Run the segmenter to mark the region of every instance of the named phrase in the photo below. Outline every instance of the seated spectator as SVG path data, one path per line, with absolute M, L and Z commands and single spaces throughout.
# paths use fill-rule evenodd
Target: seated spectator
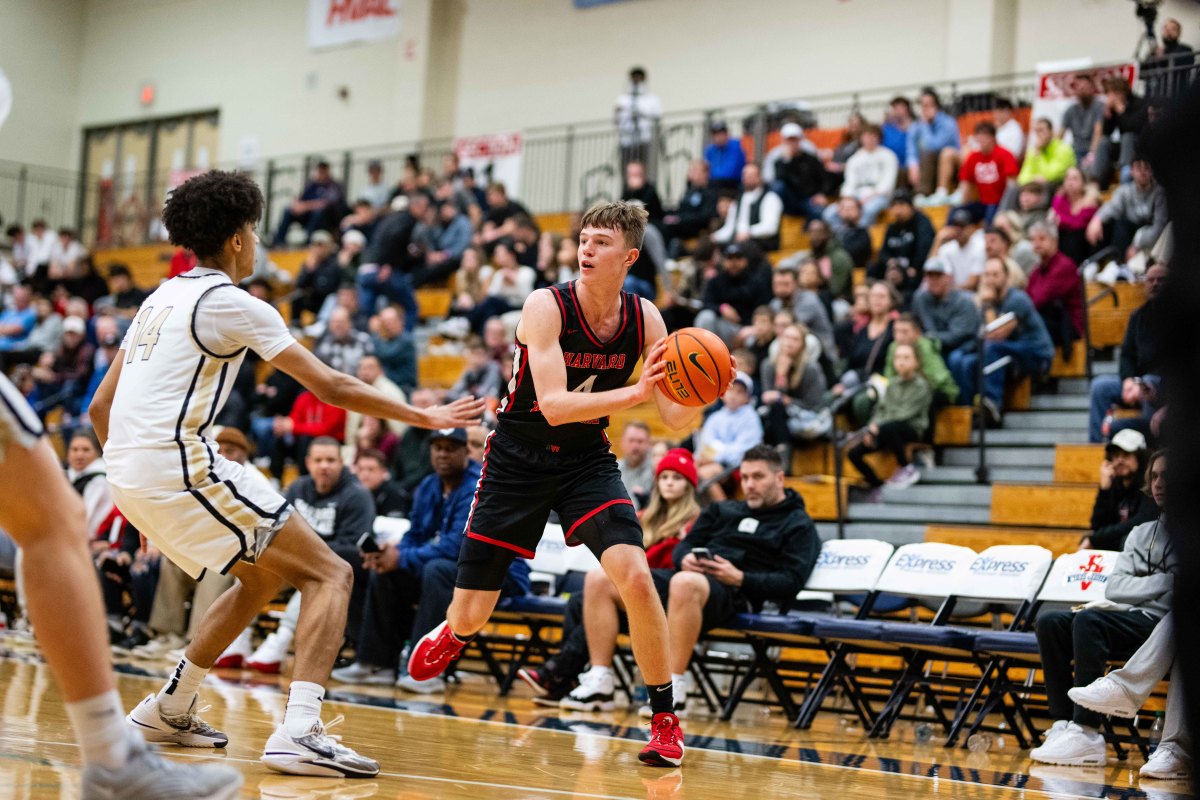
M 503 386 L 499 364 L 490 358 L 486 347 L 481 337 L 473 336 L 466 341 L 465 351 L 466 363 L 464 372 L 446 394 L 446 403 L 462 397 L 472 396 L 490 401 L 491 411 L 498 403 Z
M 97 273 L 93 257 L 89 255 L 81 259 L 78 266 L 77 277 L 65 282 L 62 288 L 72 297 L 78 297 L 91 304 L 109 293 L 108 283 Z
M 854 286 L 853 291 L 853 302 L 846 310 L 842 318 L 835 326 L 835 342 L 838 355 L 843 358 L 855 336 L 867 325 L 871 317 L 868 304 L 868 296 L 870 284 L 862 283 Z
M 841 378 L 831 389 L 837 397 L 867 382 L 871 375 L 884 373 L 886 352 L 893 339 L 892 325 L 896 314 L 899 295 L 887 282 L 877 281 L 868 286 L 866 297 L 867 321 L 847 341 L 841 352 L 844 364 Z
M 305 233 L 304 240 L 307 244 L 318 230 L 330 232 L 337 230 L 339 221 L 345 216 L 346 205 L 343 187 L 332 177 L 329 163 L 322 160 L 317 163 L 313 174 L 298 198 L 292 201 L 284 211 L 276 232 L 274 246 L 280 247 L 286 244 L 289 231 L 293 224 L 303 226 Z
M 28 339 L 37 324 L 37 312 L 32 303 L 33 294 L 29 284 L 18 284 L 13 287 L 11 294 L 11 305 L 0 312 L 0 353 L 24 350 L 28 348 Z
M 693 238 L 709 231 L 718 217 L 716 209 L 717 199 L 716 189 L 710 183 L 708 162 L 703 160 L 695 160 L 689 163 L 687 174 L 687 183 L 680 201 L 673 212 L 666 214 L 663 220 L 665 237 L 670 251 L 676 252 L 678 248 L 672 249 L 677 240 Z
M 780 220 L 784 209 L 780 196 L 775 192 L 764 187 L 761 181 L 759 166 L 753 162 L 746 165 L 742 172 L 743 191 L 730 206 L 721 228 L 711 235 L 713 241 L 721 244 L 754 242 L 763 253 L 778 249 Z
M 817 156 L 801 147 L 804 132 L 797 123 L 786 123 L 781 130 L 785 150 L 776 164 L 774 182 L 770 184 L 770 191 L 779 196 L 785 213 L 810 218 L 819 215 L 828 200 L 824 192 L 827 177 L 825 168 Z M 743 185 L 747 193 L 751 189 L 743 176 Z
M 359 555 L 370 573 L 366 595 L 366 608 L 360 627 L 356 629 L 357 651 L 355 664 L 335 671 L 331 677 L 344 683 L 393 683 L 404 691 L 426 694 L 444 690 L 446 681 L 440 677 L 420 682 L 403 673 L 405 641 L 415 642 L 443 621 L 454 592 L 459 548 L 463 540 L 475 490 L 480 476 L 480 465 L 468 457 L 466 430 L 459 428 L 431 432 L 430 443 L 434 472 L 420 483 L 414 496 L 410 518 L 412 526 L 398 544 L 385 544 L 377 551 Z M 500 596 L 521 596 L 529 591 L 529 565 L 525 559 L 513 559 Z
M 992 424 L 1000 424 L 1005 373 L 1030 375 L 1036 379 L 1047 374 L 1055 349 L 1044 323 L 1026 292 L 1008 285 L 1008 271 L 1003 262 L 992 258 L 985 266 L 981 294 L 984 321 L 988 324 L 1011 312 L 1014 318 L 999 328 L 986 334 L 982 356 L 984 367 L 1007 355 L 1013 362 L 1005 369 L 999 369 L 985 376 L 983 387 L 978 386 L 979 351 L 976 346 L 965 346 L 952 352 L 946 361 L 959 387 L 959 402 L 971 404 L 981 389 L 980 403 Z
M 28 262 L 30 245 L 24 227 L 18 223 L 10 225 L 5 229 L 5 235 L 8 239 L 9 256 L 10 264 L 19 276 L 23 276 Z
M 772 290 L 766 278 L 770 273 L 770 265 L 764 265 L 759 250 L 751 243 L 734 243 L 726 246 L 724 266 L 704 285 L 703 308 L 696 317 L 696 326 L 713 331 L 730 347 L 734 346 L 741 328 L 751 319 L 754 309 L 769 302 Z
M 1039 260 L 1029 275 L 1026 291 L 1045 322 L 1052 341 L 1063 350 L 1064 356 L 1069 358 L 1074 341 L 1084 337 L 1084 303 L 1082 295 L 1082 283 L 1076 264 L 1058 249 L 1057 229 L 1039 222 L 1030 230 L 1030 241 Z
M 723 405 L 707 417 L 696 439 L 696 462 L 700 481 L 710 481 L 734 470 L 741 461 L 744 454 L 763 440 L 763 430 L 759 416 L 750 401 L 754 394 L 754 382 L 746 373 L 738 371 L 723 398 Z M 724 500 L 724 491 L 717 483 L 710 488 L 714 500 Z
M 1099 180 L 1102 175 L 1102 182 L 1107 184 L 1111 170 L 1111 162 L 1107 162 L 1107 153 L 1102 145 L 1105 102 L 1097 98 L 1095 77 L 1089 73 L 1078 73 L 1071 79 L 1071 88 L 1076 100 L 1064 111 L 1062 136 L 1069 132 L 1076 163 L 1089 180 Z
M 469 247 L 463 254 L 460 264 L 451 281 L 452 298 L 451 316 L 467 316 L 486 298 L 493 272 L 491 266 L 487 264 L 481 251 L 476 247 Z
M 388 380 L 410 395 L 416 387 L 418 379 L 416 350 L 412 334 L 408 332 L 404 312 L 396 306 L 390 306 L 381 310 L 371 323 L 371 340 L 373 353 L 377 358 Z
M 516 259 L 511 240 L 497 241 L 493 249 L 492 263 L 493 271 L 487 296 L 474 310 L 469 317 L 472 329 L 477 333 L 482 333 L 484 324 L 492 317 L 501 315 L 522 308 L 525 299 L 534 289 L 537 279 L 537 272 L 531 268 L 520 264 Z
M 493 317 L 485 324 L 483 338 L 489 354 L 492 359 L 502 363 L 506 355 L 510 357 L 514 349 L 515 331 L 510 331 L 503 321 L 497 317 Z M 511 370 L 507 371 L 502 370 L 502 375 L 511 375 Z
M 541 234 L 536 222 L 529 216 L 521 214 L 513 218 L 513 234 L 511 238 L 511 246 L 519 264 L 533 268 L 537 267 L 537 249 Z
M 1129 533 L 1138 525 L 1156 520 L 1161 512 L 1144 485 L 1149 452 L 1145 436 L 1133 429 L 1123 429 L 1105 446 L 1105 457 L 1100 466 L 1098 491 L 1094 502 L 1090 525 L 1091 532 L 1083 537 L 1080 543 L 1080 549 L 1121 550 Z
M 785 457 L 785 463 L 790 464 L 790 455 L 793 444 L 802 444 L 828 435 L 832 428 L 832 418 L 825 406 L 826 379 L 815 359 L 807 358 L 805 354 L 807 330 L 799 323 L 787 326 L 779 338 L 779 346 L 774 357 L 761 365 L 762 386 L 761 403 L 758 412 L 763 419 L 764 443 L 780 448 Z
M 1147 301 L 1130 315 L 1122 342 L 1116 375 L 1098 375 L 1093 378 L 1090 389 L 1089 441 L 1095 443 L 1104 441 L 1112 432 L 1105 430 L 1105 420 L 1112 412 L 1115 406 L 1141 408 L 1145 416 L 1151 416 L 1154 401 L 1162 399 L 1156 397 L 1162 368 L 1162 348 L 1158 333 L 1162 313 L 1159 298 L 1167 277 L 1167 265 L 1155 264 L 1145 274 Z
M 129 268 L 123 264 L 114 264 L 109 267 L 108 282 L 109 294 L 96 299 L 92 306 L 95 314 L 110 312 L 126 320 L 132 320 L 143 302 L 150 295 L 146 292 L 135 286 Z
M 826 173 L 822 193 L 828 197 L 837 197 L 840 193 L 847 162 L 861 148 L 860 138 L 865 126 L 865 120 L 858 111 L 851 111 L 847 119 L 847 123 L 842 132 L 840 143 L 831 151 L 818 152 Z
M 1160 682 L 1170 674 L 1164 723 L 1160 740 L 1149 758 L 1138 772 L 1143 779 L 1188 780 L 1192 772 L 1191 739 L 1186 720 L 1183 691 L 1185 680 L 1182 663 L 1176 658 L 1177 642 L 1173 611 L 1168 611 L 1157 624 L 1147 639 L 1122 666 L 1097 679 L 1087 686 L 1068 689 L 1068 696 L 1076 705 L 1103 715 L 1133 718 L 1154 692 Z
M 63 335 L 61 343 L 57 351 L 42 352 L 32 372 L 36 385 L 34 396 L 29 399 L 32 406 L 44 418 L 49 411 L 61 407 L 67 417 L 76 417 L 81 413 L 80 405 L 86 392 L 94 365 L 95 348 L 86 341 L 86 323 L 78 317 L 67 317 L 63 323 Z
M 1058 184 L 1062 182 L 1068 170 L 1076 164 L 1074 149 L 1068 143 L 1054 136 L 1052 123 L 1049 119 L 1039 118 L 1034 123 L 1034 142 L 1025 157 L 1016 180 L 1021 186 L 1034 181 L 1049 184 Z
M 353 439 L 347 439 L 344 448 L 344 460 L 351 465 L 355 462 L 359 453 L 370 451 L 377 451 L 383 454 L 386 463 L 390 463 L 395 457 L 399 446 L 400 438 L 385 425 L 386 421 L 376 417 L 363 416 L 357 428 Z
M 1060 189 L 1054 195 L 1046 221 L 1058 227 L 1061 250 L 1076 263 L 1082 263 L 1090 254 L 1093 248 L 1087 240 L 1086 233 L 1089 223 L 1096 213 L 1100 202 L 1099 195 L 1090 184 L 1086 183 L 1082 171 L 1077 167 L 1070 167 L 1065 172 Z
M 891 150 L 881 145 L 883 134 L 878 126 L 868 125 L 862 130 L 861 147 L 851 155 L 845 165 L 844 178 L 840 190 L 841 196 L 856 198 L 861 206 L 861 223 L 864 228 L 869 228 L 892 199 L 899 168 L 899 160 Z M 831 211 L 827 209 L 824 217 L 836 229 L 837 225 Z
M 920 471 L 907 459 L 906 446 L 922 440 L 929 423 L 929 412 L 932 401 L 932 390 L 922 374 L 919 358 L 914 345 L 904 344 L 894 346 L 892 365 L 896 377 L 889 382 L 886 390 L 874 409 L 860 441 L 847 452 L 848 457 L 873 490 L 884 484 L 864 457 L 867 453 L 887 450 L 896 458 L 899 468 L 888 481 L 889 485 L 899 488 L 907 488 L 920 480 Z
M 828 208 L 835 210 L 833 214 L 825 214 L 824 219 L 831 227 L 839 242 L 851 257 L 855 268 L 865 268 L 870 260 L 873 248 L 869 231 L 861 224 L 862 214 L 862 205 L 856 197 L 844 196 Z
M 1168 221 L 1168 212 L 1165 193 L 1160 185 L 1155 181 L 1150 163 L 1143 157 L 1133 159 L 1131 167 L 1132 182 L 1121 185 L 1114 191 L 1110 200 L 1103 204 L 1088 224 L 1086 235 L 1089 243 L 1096 246 L 1103 240 L 1112 245 L 1124 259 L 1129 260 L 1138 252 L 1149 253 L 1157 242 Z
M 315 316 L 319 314 L 327 299 L 336 293 L 341 281 L 341 273 L 332 235 L 325 230 L 314 231 L 295 283 L 295 291 L 291 300 L 291 313 L 293 325 L 302 325 L 302 314 L 307 311 Z
M 1106 763 L 1106 743 L 1100 729 L 1102 716 L 1072 702 L 1067 692 L 1074 686 L 1085 687 L 1103 675 L 1110 661 L 1129 658 L 1147 639 L 1158 622 L 1171 609 L 1175 575 L 1179 569 L 1178 558 L 1166 526 L 1167 520 L 1162 517 L 1133 528 L 1105 586 L 1106 607 L 1069 611 L 1043 611 L 1037 616 L 1036 629 L 1050 714 L 1055 721 L 1043 745 L 1030 752 L 1032 760 L 1044 763 L 1102 766 Z M 1167 456 L 1163 450 L 1150 457 L 1147 479 L 1155 504 L 1165 509 Z
M 946 225 L 937 233 L 933 250 L 951 269 L 956 287 L 973 291 L 978 287 L 985 260 L 985 243 L 979 215 L 967 207 L 961 207 L 953 210 L 948 216 Z
M 340 446 L 345 430 L 346 412 L 339 407 L 325 403 L 309 391 L 303 391 L 298 396 L 288 416 L 275 417 L 273 423 L 273 449 L 270 468 L 271 474 L 279 480 L 283 474 L 285 460 L 289 458 L 296 462 L 301 475 L 307 475 L 310 461 L 308 454 L 314 441 L 318 439 L 331 439 Z
M 624 169 L 624 182 L 620 199 L 627 201 L 636 200 L 641 202 L 649 215 L 649 223 L 656 225 L 661 225 L 665 214 L 662 202 L 654 183 L 647 180 L 645 165 L 640 161 L 634 160 L 626 163 Z
M 898 164 L 906 164 L 908 135 L 914 119 L 914 115 L 911 102 L 905 96 L 897 96 L 889 102 L 889 111 L 881 127 L 881 139 L 883 146 L 890 150 L 896 156 Z M 897 186 L 909 186 L 907 171 L 899 171 L 897 177 Z
M 383 178 L 383 166 L 381 161 L 373 159 L 367 163 L 367 173 L 368 179 L 366 185 L 356 190 L 357 197 L 366 200 L 374 212 L 378 213 L 386 209 L 390 201 L 392 188 Z
M 637 258 L 627 273 L 623 289 L 653 302 L 657 300 L 659 283 L 666 286 L 671 284 L 671 276 L 666 267 L 666 246 L 661 233 L 656 225 L 648 225 L 645 230 Z M 640 200 L 628 200 L 631 206 L 642 207 Z
M 985 229 L 985 254 L 987 259 L 998 259 L 1004 262 L 1008 272 L 1009 286 L 1025 290 L 1028 282 L 1028 277 L 1023 267 L 1010 253 L 1012 246 L 1012 240 L 1008 232 L 1009 228 L 993 226 Z M 1037 264 L 1037 256 L 1033 253 L 1032 246 L 1028 246 L 1028 256 L 1031 260 L 1030 269 Z
M 830 291 L 835 298 L 849 299 L 852 290 L 854 261 L 838 239 L 833 234 L 829 225 L 821 217 L 814 217 L 808 221 L 805 229 L 810 241 L 810 254 L 817 264 L 828 283 Z
M 35 363 L 39 354 L 46 352 L 55 352 L 60 348 L 64 331 L 63 326 L 64 318 L 56 312 L 53 304 L 48 298 L 37 296 L 33 304 L 36 315 L 36 324 L 25 341 L 21 352 L 13 353 L 14 357 L 23 356 L 17 361 L 27 363 Z M 18 363 L 0 356 L 0 368 L 6 363 Z
M 1050 199 L 1047 186 L 1036 181 L 1020 187 L 1016 193 L 1017 207 L 997 214 L 993 220 L 993 227 L 1004 231 L 1008 236 L 1013 259 L 1025 270 L 1031 270 L 1038 259 L 1028 239 L 1030 230 L 1037 224 L 1048 224 L 1049 207 Z
M 835 306 L 839 303 L 843 317 L 850 305 L 839 298 L 836 305 L 828 286 L 828 282 L 822 274 L 820 268 L 811 256 L 801 260 L 798 266 L 799 285 L 801 290 L 814 294 L 821 302 L 831 323 L 839 319 Z M 835 327 L 833 340 L 836 345 L 829 348 L 830 357 L 835 356 L 838 350 L 836 344 L 837 340 Z
M 943 110 L 936 91 L 928 87 L 922 90 L 919 100 L 920 117 L 910 126 L 907 141 L 906 162 L 910 184 L 921 196 L 919 204 L 938 205 L 948 203 L 953 183 L 961 158 L 961 141 L 957 121 Z
M 784 466 L 777 451 L 764 444 L 750 449 L 738 462 L 744 500 L 714 503 L 704 510 L 674 552 L 675 573 L 658 569 L 652 574 L 659 591 L 666 596 L 667 623 L 670 634 L 669 657 L 676 714 L 686 714 L 691 682 L 687 671 L 697 642 L 709 630 L 729 623 L 738 612 L 760 611 L 769 604 L 787 611 L 811 574 L 820 549 L 820 539 L 799 495 L 784 485 Z M 608 697 L 611 704 L 613 675 L 604 665 L 611 662 L 610 641 L 615 647 L 620 599 L 613 585 L 598 573 L 585 584 L 584 597 L 589 642 L 597 644 L 597 651 L 588 653 L 594 668 L 580 677 L 580 686 L 571 696 L 583 699 Z M 697 547 L 706 549 L 711 558 L 701 558 L 694 552 Z
M 368 449 L 357 452 L 353 466 L 353 471 L 358 480 L 372 496 L 377 517 L 407 518 L 411 504 L 411 498 L 398 483 L 392 480 L 388 466 L 392 460 L 381 451 Z
M 901 313 L 893 323 L 893 343 L 889 346 L 883 375 L 889 381 L 889 387 L 897 375 L 894 363 L 894 354 L 897 347 L 904 345 L 913 347 L 919 364 L 920 372 L 930 387 L 932 394 L 932 410 L 936 410 L 956 402 L 959 389 L 946 365 L 938 342 L 924 335 L 917 317 L 910 313 Z
M 832 358 L 835 352 L 833 327 L 824 304 L 816 292 L 800 287 L 798 270 L 782 266 L 774 270 L 772 277 L 772 298 L 769 304 L 770 311 L 791 310 L 795 321 L 802 323 L 820 341 L 822 350 Z
M 620 443 L 622 456 L 617 462 L 623 485 L 638 508 L 644 507 L 652 489 L 654 474 L 654 464 L 649 457 L 651 434 L 649 426 L 640 420 L 630 420 L 625 426 L 622 432 Z
M 379 357 L 374 354 L 364 354 L 358 363 L 357 378 L 384 394 L 402 403 L 408 401 L 405 392 L 384 373 Z M 358 429 L 364 418 L 359 412 L 347 411 L 344 442 L 351 443 L 357 440 Z M 409 426 L 405 423 L 398 420 L 385 420 L 386 427 L 398 438 L 403 437 Z
M 494 182 L 487 187 L 487 208 L 481 229 L 482 240 L 488 244 L 503 239 L 513 237 L 516 229 L 516 217 L 521 216 L 531 218 L 530 212 L 521 204 L 508 196 L 504 183 Z
M 1124 173 L 1136 159 L 1138 141 L 1145 131 L 1149 123 L 1148 104 L 1145 99 L 1134 94 L 1128 81 L 1122 76 L 1110 76 L 1103 81 L 1105 103 L 1102 127 L 1102 147 L 1113 148 L 1112 137 L 1115 132 L 1118 136 L 1117 159 L 1110 156 L 1102 160 L 1110 163 L 1115 162 L 1122 181 L 1126 180 Z M 1096 175 L 1099 181 L 1104 187 L 1110 179 L 1110 175 Z
M 741 187 L 743 170 L 747 162 L 740 140 L 731 139 L 726 122 L 716 121 L 710 126 L 711 142 L 704 150 L 704 160 L 708 163 L 710 180 L 717 191 L 725 190 L 738 191 Z
M 328 329 L 315 344 L 313 351 L 316 357 L 336 371 L 356 376 L 362 356 L 372 354 L 374 346 L 370 336 L 353 328 L 350 312 L 342 308 L 335 308 L 330 316 Z
M 960 189 L 966 202 L 981 204 L 984 221 L 990 222 L 1000 204 L 1009 181 L 1018 175 L 1020 166 L 1013 154 L 996 144 L 996 127 L 989 122 L 979 122 L 974 129 L 978 147 L 967 155 L 960 170 Z
M 867 270 L 868 276 L 875 280 L 886 280 L 909 297 L 922 283 L 926 258 L 931 251 L 935 240 L 935 231 L 928 217 L 914 206 L 911 191 L 900 189 L 892 193 L 890 201 L 890 222 L 885 231 L 883 242 L 876 260 Z
M 51 286 L 75 279 L 80 276 L 80 267 L 83 260 L 88 257 L 88 251 L 77 238 L 74 230 L 65 227 L 58 230 L 58 236 L 51 251 L 51 257 L 48 272 L 48 276 Z
M 1019 164 L 1025 156 L 1026 150 L 1026 139 L 1025 132 L 1021 125 L 1014 117 L 1014 106 L 1011 100 L 1004 98 L 998 98 L 993 109 L 993 120 L 996 144 L 1011 154 Z

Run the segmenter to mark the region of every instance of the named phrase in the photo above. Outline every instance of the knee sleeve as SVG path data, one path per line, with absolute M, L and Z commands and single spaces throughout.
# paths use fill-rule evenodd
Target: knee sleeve
M 604 509 L 589 517 L 572 529 L 568 544 L 572 544 L 574 540 L 588 547 L 599 560 L 604 551 L 615 544 L 628 544 L 643 548 L 643 531 L 631 504 L 622 503 Z
M 460 548 L 456 586 L 463 589 L 490 591 L 499 591 L 502 587 L 511 564 L 517 554 L 509 549 L 473 538 L 467 537 Z

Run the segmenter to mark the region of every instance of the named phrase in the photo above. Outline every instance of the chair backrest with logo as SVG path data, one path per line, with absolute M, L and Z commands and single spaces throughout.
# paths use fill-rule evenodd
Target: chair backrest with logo
M 963 583 L 966 575 L 977 554 L 969 548 L 943 543 L 925 542 L 905 545 L 896 550 L 876 585 L 877 591 L 912 597 L 950 597 Z
M 1034 599 L 1042 585 L 1053 561 L 1052 553 L 1043 547 L 1032 545 L 997 545 L 985 549 L 972 561 L 955 593 L 958 597 L 1005 602 L 1017 602 Z
M 828 592 L 833 593 L 866 592 L 874 589 L 894 550 L 891 544 L 877 540 L 861 539 L 834 540 L 824 542 L 813 570 L 804 588 L 806 592 Z
M 1115 566 L 1119 553 L 1115 551 L 1087 550 L 1059 556 L 1055 561 L 1037 599 L 1042 602 L 1081 604 L 1103 599 L 1107 582 Z

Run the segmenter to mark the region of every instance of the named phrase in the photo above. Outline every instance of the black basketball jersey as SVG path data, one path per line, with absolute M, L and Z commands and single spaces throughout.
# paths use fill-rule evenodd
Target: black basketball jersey
M 621 316 L 616 333 L 606 342 L 601 342 L 590 328 L 578 303 L 575 285 L 574 281 L 548 287 L 558 304 L 562 322 L 559 340 L 566 368 L 568 391 L 599 392 L 620 388 L 627 383 L 644 348 L 644 321 L 639 296 L 621 291 Z M 608 424 L 608 418 L 551 426 L 539 409 L 533 377 L 528 367 L 528 348 L 518 337 L 508 392 L 497 413 L 499 430 L 532 445 L 546 447 L 551 450 L 577 450 L 607 442 L 604 430 Z

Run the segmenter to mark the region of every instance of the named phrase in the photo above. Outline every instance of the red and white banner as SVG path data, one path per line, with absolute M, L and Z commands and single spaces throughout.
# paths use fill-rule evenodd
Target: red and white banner
M 1138 65 L 1133 62 L 1095 66 L 1088 60 L 1064 62 L 1054 62 L 1038 65 L 1037 91 L 1032 108 L 1032 119 L 1047 117 L 1057 130 L 1061 128 L 1063 115 L 1075 98 L 1072 82 L 1076 75 L 1086 75 L 1092 78 L 1099 100 L 1103 102 L 1102 80 L 1116 76 L 1124 77 L 1133 87 L 1138 73 Z
M 509 197 L 519 197 L 522 166 L 523 144 L 522 135 L 518 132 L 460 138 L 455 141 L 455 152 L 459 159 L 460 168 L 472 167 L 480 186 L 491 182 L 499 182 L 504 184 Z
M 309 0 L 308 43 L 311 48 L 325 48 L 359 42 L 379 41 L 398 37 L 400 33 L 403 0 Z

